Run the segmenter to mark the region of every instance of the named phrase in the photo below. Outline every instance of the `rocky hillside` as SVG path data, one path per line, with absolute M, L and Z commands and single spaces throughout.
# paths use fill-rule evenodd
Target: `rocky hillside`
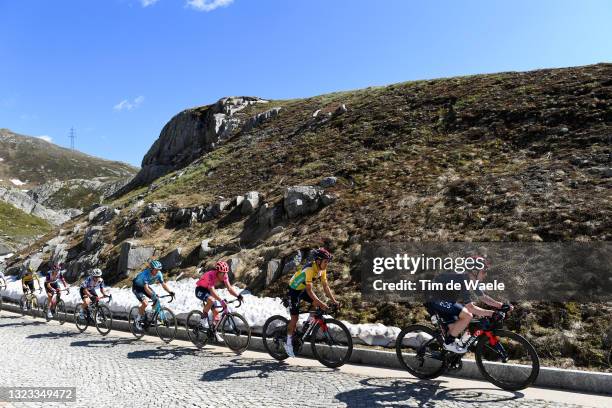
M 126 184 L 138 170 L 127 164 L 100 159 L 60 147 L 41 139 L 16 134 L 6 129 L 0 129 L 0 202 L 14 208 L 5 208 L 4 213 L 16 216 L 18 220 L 31 220 L 26 223 L 19 222 L 15 225 L 27 224 L 32 227 L 21 230 L 10 226 L 3 220 L 0 226 L 2 233 L 0 237 L 5 246 L 18 247 L 47 231 L 51 225 L 60 225 L 72 217 L 82 213 L 82 209 L 99 202 Z
M 63 225 L 61 235 L 49 234 L 22 254 L 18 262 L 28 259 L 43 268 L 49 260 L 68 262 L 70 279 L 76 280 L 95 264 L 103 267 L 107 282 L 124 284 L 148 257 L 161 257 L 171 276 L 191 276 L 198 265 L 209 265 L 220 258 L 229 259 L 236 279 L 262 295 L 283 295 L 296 252 L 324 244 L 332 249 L 337 257 L 330 272 L 333 287 L 346 305 L 344 319 L 399 325 L 424 319 L 424 310 L 414 305 L 362 303 L 358 265 L 362 243 L 375 240 L 402 241 L 609 241 L 612 237 L 612 153 L 610 148 L 612 124 L 612 63 L 584 67 L 463 77 L 405 83 L 294 100 L 269 101 L 251 97 L 224 98 L 217 103 L 185 111 L 172 118 L 145 157 L 141 172 L 113 201 Z M 604 347 L 612 346 L 612 305 L 523 305 L 518 310 L 530 318 L 515 322 L 513 328 L 532 338 L 546 361 L 561 366 L 602 366 Z
M 55 145 L 39 138 L 26 136 L 17 134 L 7 129 L 0 129 L 0 186 L 9 187 L 18 187 L 22 189 L 30 189 L 50 182 L 71 180 L 76 178 L 91 179 L 100 177 L 112 179 L 120 179 L 133 176 L 137 170 L 128 164 L 101 159 Z

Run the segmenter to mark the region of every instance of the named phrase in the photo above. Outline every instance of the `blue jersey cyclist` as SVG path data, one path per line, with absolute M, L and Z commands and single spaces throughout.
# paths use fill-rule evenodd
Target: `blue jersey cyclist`
M 172 296 L 174 296 L 174 292 L 169 289 L 163 279 L 161 262 L 157 260 L 153 260 L 149 263 L 149 267 L 140 272 L 132 281 L 132 291 L 140 303 L 139 314 L 134 323 L 138 330 L 142 330 L 142 324 L 144 317 L 146 308 L 148 304 L 147 298 L 155 302 L 158 300 L 158 296 L 152 289 L 151 285 L 159 282 L 165 291 Z
M 86 313 L 88 318 L 90 316 L 90 312 L 89 307 L 91 303 L 99 301 L 99 297 L 97 296 L 96 289 L 99 289 L 103 296 L 107 296 L 104 287 L 104 282 L 102 278 L 102 272 L 99 268 L 94 268 L 91 272 L 89 276 L 81 283 L 79 290 L 81 299 L 83 300 L 82 307 Z M 81 316 L 82 319 L 86 316 Z

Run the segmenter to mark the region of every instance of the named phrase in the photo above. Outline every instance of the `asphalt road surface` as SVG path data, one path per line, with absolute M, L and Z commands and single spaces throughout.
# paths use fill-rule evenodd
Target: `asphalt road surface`
M 137 342 L 130 334 L 114 331 L 104 339 L 93 328 L 80 334 L 71 322 L 64 325 L 2 311 L 0 315 L 0 387 L 48 386 L 63 387 L 76 387 L 77 403 L 24 403 L 0 402 L 0 407 L 44 407 L 61 406 L 90 407 L 184 407 L 207 406 L 256 407 L 389 407 L 570 407 L 575 406 L 612 407 L 612 397 L 534 388 L 514 393 L 503 391 L 486 382 L 443 377 L 433 381 L 420 381 L 402 371 L 347 364 L 339 370 L 327 369 L 314 360 L 296 358 L 282 364 L 263 353 L 249 351 L 238 357 L 223 347 L 208 346 L 200 352 L 185 341 L 175 341 L 170 346 L 149 335 Z

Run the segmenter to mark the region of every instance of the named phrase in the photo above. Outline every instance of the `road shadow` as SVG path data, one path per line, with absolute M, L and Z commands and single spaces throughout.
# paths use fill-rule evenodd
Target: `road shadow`
M 176 360 L 182 357 L 189 356 L 195 356 L 205 354 L 207 353 L 204 351 L 195 349 L 169 346 L 159 346 L 154 349 L 139 350 L 130 352 L 126 355 L 128 359 L 142 359 L 165 360 Z
M 329 369 L 312 367 L 291 366 L 283 362 L 276 361 L 235 358 L 228 363 L 221 365 L 221 367 L 205 372 L 200 379 L 202 381 L 213 381 L 236 380 L 251 378 L 268 378 L 271 372 L 324 372 L 328 373 L 334 370 Z
M 5 327 L 13 327 L 30 326 L 34 326 L 43 325 L 46 323 L 38 321 L 34 321 L 32 322 L 22 322 L 8 323 L 4 323 L 0 324 L 0 328 Z
M 460 389 L 446 388 L 442 386 L 443 380 L 419 380 L 380 378 L 369 378 L 359 381 L 365 387 L 339 393 L 334 397 L 349 407 L 385 407 L 392 406 L 431 407 L 435 406 L 437 401 L 449 401 L 476 404 L 501 403 L 521 398 L 525 395 L 518 392 L 494 391 L 487 389 L 470 388 Z M 502 392 L 506 395 L 502 395 L 493 392 Z
M 105 348 L 109 348 L 114 347 L 120 345 L 126 345 L 135 343 L 138 340 L 134 339 L 97 339 L 93 340 L 85 340 L 75 341 L 70 344 L 70 346 L 75 347 Z
M 58 333 L 54 332 L 35 334 L 27 336 L 27 338 L 32 339 L 58 339 L 62 338 L 73 337 L 78 335 L 81 334 L 77 332 L 73 332 L 65 331 L 67 332 L 62 332 Z M 45 323 L 40 323 L 43 324 Z

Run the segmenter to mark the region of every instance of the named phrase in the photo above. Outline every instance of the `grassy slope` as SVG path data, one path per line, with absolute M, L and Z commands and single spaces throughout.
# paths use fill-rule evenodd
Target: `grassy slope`
M 0 234 L 12 237 L 16 240 L 19 240 L 23 238 L 29 238 L 47 233 L 53 228 L 44 220 L 28 214 L 5 203 L 0 201 Z
M 40 139 L 16 134 L 6 129 L 0 129 L 0 155 L 4 160 L 0 162 L 0 177 L 6 184 L 10 178 L 16 178 L 29 183 L 22 188 L 29 188 L 49 181 L 79 178 L 88 179 L 96 177 L 124 177 L 134 174 L 137 169 L 125 163 L 105 160 L 67 149 L 44 141 Z

